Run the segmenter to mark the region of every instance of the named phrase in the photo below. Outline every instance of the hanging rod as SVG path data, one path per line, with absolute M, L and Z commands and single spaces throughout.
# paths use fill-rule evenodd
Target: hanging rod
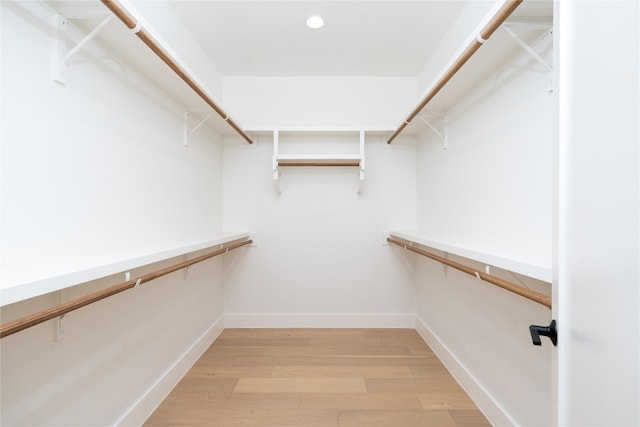
M 146 274 L 135 279 L 129 280 L 70 301 L 15 320 L 7 323 L 0 326 L 0 339 L 36 325 L 63 315 L 70 312 L 142 284 L 203 261 L 229 251 L 252 243 L 252 240 L 247 240 L 225 246 L 217 250 L 183 262 Z
M 285 167 L 289 166 L 294 167 L 305 167 L 309 166 L 318 167 L 325 167 L 323 166 L 332 167 L 360 167 L 360 161 L 347 162 L 331 161 L 324 162 L 316 161 L 304 162 L 306 161 L 295 162 L 291 162 L 287 161 L 285 162 L 278 162 L 278 166 Z
M 228 115 L 224 110 L 213 101 L 197 83 L 193 81 L 169 55 L 161 48 L 159 44 L 155 41 L 141 28 L 140 23 L 131 18 L 123 9 L 118 6 L 114 0 L 101 0 L 104 5 L 130 29 L 166 64 L 203 100 L 224 120 L 245 140 L 250 144 L 254 143 L 251 139 Z
M 391 136 L 387 141 L 388 145 L 392 142 L 435 96 L 476 52 L 491 36 L 521 3 L 524 0 L 508 0 L 504 7 L 499 11 L 470 44 L 447 71 L 444 75 L 427 94 L 420 103 Z
M 465 265 L 431 253 L 422 249 L 414 247 L 388 236 L 387 241 L 419 254 L 466 273 L 479 278 L 487 282 L 519 295 L 550 308 L 552 307 L 552 302 L 551 297 L 523 287 L 495 276 L 477 270 L 471 267 Z

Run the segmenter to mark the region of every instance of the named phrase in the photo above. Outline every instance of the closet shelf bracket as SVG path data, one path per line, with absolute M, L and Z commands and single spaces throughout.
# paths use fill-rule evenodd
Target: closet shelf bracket
M 442 139 L 443 143 L 443 148 L 444 150 L 448 149 L 448 137 L 447 116 L 445 115 L 439 115 L 436 117 L 440 117 L 442 121 L 442 131 L 440 131 L 433 125 L 420 113 L 417 117 Z
M 187 110 L 184 114 L 184 128 L 183 145 L 188 148 L 189 144 L 189 136 L 195 132 L 199 128 L 210 118 L 215 114 L 215 112 L 211 112 L 202 120 L 189 131 L 189 125 L 188 121 L 189 117 L 189 111 Z
M 507 25 L 502 25 L 501 28 L 521 47 L 534 59 L 546 69 L 550 77 L 550 81 L 549 92 L 553 92 L 553 83 L 552 79 L 553 73 L 553 67 L 546 62 L 535 50 L 524 41 Z
M 91 31 L 71 49 L 67 51 L 67 36 L 68 22 L 67 18 L 60 16 L 58 20 L 57 39 L 56 48 L 57 50 L 54 63 L 53 79 L 57 82 L 64 85 L 65 81 L 64 74 L 66 70 L 66 63 L 81 49 L 104 29 L 114 17 L 110 14 L 105 18 Z
M 279 130 L 273 130 L 273 141 L 274 147 L 272 163 L 273 178 L 276 192 L 281 193 L 280 181 L 281 167 L 358 167 L 358 195 L 362 192 L 364 184 L 365 172 L 365 130 L 358 130 L 359 136 L 359 154 L 281 154 L 279 150 Z

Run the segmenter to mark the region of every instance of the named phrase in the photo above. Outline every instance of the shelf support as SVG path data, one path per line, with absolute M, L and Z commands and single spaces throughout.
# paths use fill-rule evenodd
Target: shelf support
M 61 16 L 58 21 L 58 38 L 56 46 L 58 50 L 54 67 L 54 80 L 59 83 L 65 85 L 64 73 L 66 68 L 66 63 L 81 49 L 96 36 L 98 35 L 100 31 L 106 27 L 113 18 L 113 15 L 108 15 L 90 32 L 71 49 L 66 52 L 66 46 L 68 22 L 66 18 Z
M 213 116 L 214 112 L 210 112 L 204 119 L 190 130 L 189 131 L 188 124 L 189 111 L 185 111 L 184 118 L 185 119 L 184 126 L 184 132 L 183 145 L 187 148 L 189 144 L 188 142 L 189 136 L 204 124 L 209 118 Z
M 360 165 L 359 174 L 358 195 L 362 192 L 364 184 L 365 174 L 365 132 L 362 128 L 359 133 L 360 135 Z
M 547 71 L 551 72 L 553 69 L 538 53 L 525 42 L 512 30 L 506 25 L 503 25 L 502 28 L 511 38 L 527 52 L 531 55 L 534 59 L 545 67 Z
M 277 157 L 279 152 L 279 132 L 276 128 L 273 132 L 273 144 L 274 148 L 273 153 L 273 158 L 272 162 L 273 178 L 276 191 L 278 194 L 282 193 L 280 185 L 279 177 L 280 173 L 278 167 L 278 161 Z
M 502 25 L 502 29 L 521 47 L 535 60 L 545 68 L 549 74 L 549 87 L 548 91 L 553 93 L 553 67 L 546 62 L 534 49 L 525 42 L 507 25 Z
M 443 129 L 441 133 L 435 126 L 434 126 L 423 117 L 423 115 L 418 115 L 419 119 L 423 122 L 441 138 L 443 142 L 443 148 L 444 150 L 448 149 L 448 136 L 447 115 L 438 116 L 442 118 L 443 125 Z

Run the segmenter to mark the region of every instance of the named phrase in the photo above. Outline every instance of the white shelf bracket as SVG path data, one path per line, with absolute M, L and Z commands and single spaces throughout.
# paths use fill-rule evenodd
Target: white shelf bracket
M 189 112 L 185 110 L 184 118 L 185 122 L 184 123 L 184 130 L 183 145 L 188 148 L 189 142 L 189 136 L 195 132 L 199 128 L 215 113 L 211 111 L 205 118 L 190 130 L 188 124 Z
M 418 115 L 421 121 L 422 121 L 435 133 L 442 139 L 443 143 L 443 148 L 444 150 L 448 149 L 448 130 L 447 115 L 438 116 L 442 118 L 442 126 L 443 128 L 441 132 L 433 125 L 428 121 L 421 115 Z
M 525 42 L 507 25 L 502 25 L 501 28 L 521 47 L 533 58 L 546 69 L 549 74 L 550 78 L 550 83 L 548 91 L 553 93 L 553 67 L 546 62 L 534 49 Z
M 57 41 L 56 45 L 57 53 L 55 57 L 53 79 L 57 82 L 64 85 L 65 81 L 64 74 L 66 70 L 66 63 L 81 49 L 99 33 L 113 19 L 114 15 L 110 14 L 105 18 L 90 32 L 71 49 L 67 51 L 67 38 L 68 22 L 66 18 L 61 15 L 58 20 Z
M 358 190 L 358 194 L 362 193 L 364 185 L 365 173 L 365 132 L 362 128 L 359 133 L 360 135 L 360 166 L 359 171 Z
M 280 183 L 279 176 L 280 174 L 278 166 L 278 162 L 277 157 L 279 153 L 279 132 L 277 129 L 273 131 L 273 147 L 274 145 L 273 153 L 272 166 L 273 174 L 273 178 L 276 192 L 279 194 L 282 192 L 280 187 Z

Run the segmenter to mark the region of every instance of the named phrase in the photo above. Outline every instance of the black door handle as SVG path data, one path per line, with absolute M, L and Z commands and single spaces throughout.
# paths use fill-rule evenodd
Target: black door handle
M 552 320 L 549 326 L 546 327 L 537 325 L 530 325 L 529 328 L 533 344 L 538 346 L 542 345 L 541 341 L 540 336 L 548 336 L 555 347 L 557 344 L 557 338 L 556 321 Z

